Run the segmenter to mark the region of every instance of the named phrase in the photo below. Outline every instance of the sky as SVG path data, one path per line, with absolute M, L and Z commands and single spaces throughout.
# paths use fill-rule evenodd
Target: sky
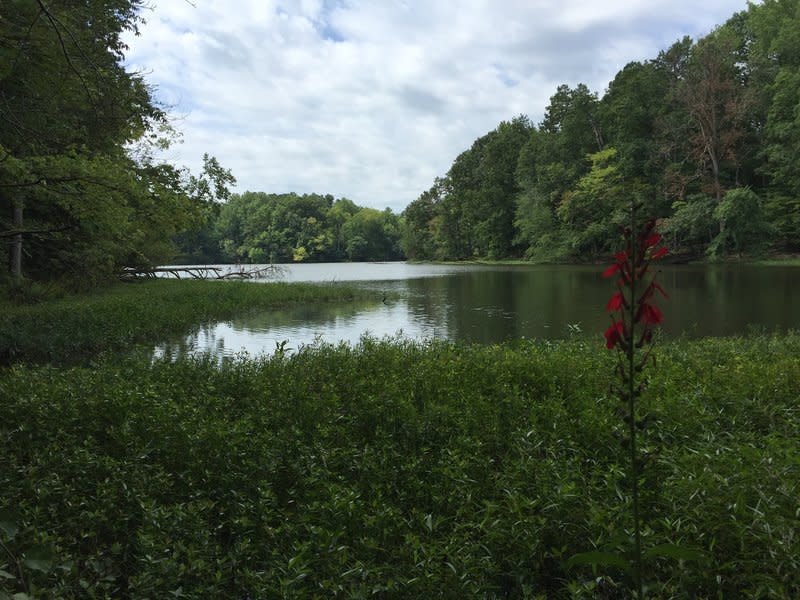
M 317 193 L 349 198 L 359 205 L 400 212 L 447 171 L 456 157 L 502 121 L 524 113 L 537 125 L 558 85 L 584 83 L 601 96 L 616 73 L 627 63 L 651 59 L 683 36 L 701 37 L 747 6 L 744 0 L 395 0 L 154 0 L 137 37 L 128 36 L 127 66 L 142 73 L 161 104 L 167 108 L 182 139 L 164 157 L 199 174 L 204 152 L 214 156 L 238 179 L 233 191 Z

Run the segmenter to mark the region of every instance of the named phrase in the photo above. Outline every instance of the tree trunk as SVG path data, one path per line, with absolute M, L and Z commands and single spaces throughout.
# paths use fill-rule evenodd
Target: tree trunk
M 13 227 L 20 231 L 13 239 L 11 247 L 11 262 L 10 266 L 13 279 L 17 281 L 22 280 L 22 258 L 23 236 L 22 232 L 23 220 L 23 206 L 21 202 L 16 202 L 13 208 Z

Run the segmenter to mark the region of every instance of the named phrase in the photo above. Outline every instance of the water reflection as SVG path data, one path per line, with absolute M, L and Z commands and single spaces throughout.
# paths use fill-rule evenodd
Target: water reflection
M 158 347 L 157 353 L 171 356 L 211 352 L 220 358 L 244 351 L 252 355 L 272 352 L 284 339 L 292 349 L 318 341 L 355 343 L 365 333 L 379 337 L 401 334 L 414 339 L 442 338 L 473 343 L 492 343 L 521 338 L 566 338 L 570 331 L 601 332 L 609 322 L 604 307 L 613 290 L 611 282 L 602 278 L 598 267 L 552 266 L 484 267 L 390 264 L 336 265 L 335 274 L 342 281 L 355 281 L 372 292 L 361 302 L 299 306 L 252 315 L 244 315 L 227 322 L 198 327 L 193 333 Z M 698 267 L 664 267 L 659 276 L 670 297 L 663 305 L 665 316 L 664 335 L 715 336 L 740 334 L 753 327 L 770 331 L 800 328 L 800 267 Z M 330 281 L 333 271 L 315 264 L 317 281 Z M 290 281 L 309 276 L 305 273 L 290 275 Z

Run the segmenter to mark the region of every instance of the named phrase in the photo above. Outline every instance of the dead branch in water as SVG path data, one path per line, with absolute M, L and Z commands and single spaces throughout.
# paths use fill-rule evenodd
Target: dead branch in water
M 223 267 L 209 266 L 163 267 L 142 268 L 124 267 L 118 277 L 123 281 L 130 282 L 151 279 L 176 277 L 176 279 L 189 278 L 200 280 L 243 280 L 280 279 L 286 274 L 286 267 L 272 264 L 261 267 L 244 267 L 238 266 L 232 270 L 228 270 Z

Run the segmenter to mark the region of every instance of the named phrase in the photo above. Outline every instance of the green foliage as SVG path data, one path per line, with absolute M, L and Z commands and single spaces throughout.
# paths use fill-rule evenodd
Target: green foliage
M 174 239 L 181 255 L 179 261 L 194 264 L 222 262 L 223 254 L 219 241 L 214 235 L 214 230 L 221 211 L 221 205 L 232 197 L 228 186 L 235 185 L 236 179 L 229 170 L 223 168 L 215 157 L 204 154 L 202 171 L 199 176 L 189 175 L 185 189 L 186 193 L 193 203 L 200 207 L 196 220 Z
M 714 199 L 705 195 L 692 195 L 684 201 L 676 201 L 673 205 L 673 214 L 664 222 L 663 230 L 671 239 L 670 245 L 675 248 L 687 248 L 695 250 L 706 247 L 714 238 L 718 225 L 714 218 Z
M 595 256 L 612 251 L 613 236 L 625 219 L 626 191 L 623 185 L 623 180 L 616 162 L 617 150 L 611 146 L 604 150 L 588 155 L 591 168 L 576 184 L 574 190 L 563 195 L 556 209 L 556 214 L 569 232 L 568 237 L 572 255 Z
M 761 235 L 764 247 L 796 251 L 800 237 L 800 155 L 797 108 L 800 85 L 800 9 L 797 0 L 752 4 L 706 36 L 695 41 L 685 36 L 650 61 L 628 63 L 615 77 L 601 98 L 582 84 L 559 86 L 547 105 L 543 121 L 534 127 L 523 115 L 481 137 L 456 158 L 446 176 L 408 206 L 403 235 L 410 257 L 431 259 L 524 258 L 535 260 L 593 260 L 609 250 L 618 219 L 613 208 L 620 193 L 638 198 L 649 215 L 669 221 L 676 253 L 687 258 L 716 257 L 763 249 L 725 229 L 727 207 L 722 207 L 726 192 L 748 187 L 764 201 Z
M 318 347 L 269 359 L 218 364 L 207 360 L 167 362 L 114 358 L 76 369 L 16 366 L 0 371 L 4 444 L 0 445 L 0 530 L 15 559 L 38 559 L 32 548 L 48 547 L 48 571 L 24 568 L 34 597 L 278 597 L 527 598 L 623 597 L 623 569 L 598 578 L 591 567 L 625 537 L 626 517 L 618 510 L 620 466 L 613 400 L 608 393 L 612 358 L 586 342 L 470 347 L 439 343 L 418 344 L 364 339 L 358 347 Z M 797 449 L 800 335 L 683 341 L 661 345 L 644 404 L 656 426 L 643 501 L 645 512 L 659 516 L 643 534 L 650 597 L 794 598 L 800 594 Z M 23 589 L 17 570 L 5 556 L 0 589 L 11 595 Z M 698 548 L 704 558 L 675 554 L 673 546 Z M 16 532 L 8 543 L 7 511 L 13 510 Z M 569 567 L 569 556 L 588 550 L 593 553 Z
M 388 209 L 384 211 L 356 206 L 352 201 L 344 198 L 334 200 L 333 196 L 285 194 L 273 194 L 246 192 L 240 195 L 235 193 L 222 208 L 215 225 L 215 235 L 228 259 L 258 263 L 301 261 L 317 262 L 351 260 L 396 260 L 402 257 L 400 246 L 400 219 Z
M 46 298 L 52 301 L 31 305 L 1 304 L 2 316 L 0 323 L 0 365 L 21 361 L 66 364 L 81 363 L 101 353 L 126 351 L 134 344 L 154 345 L 173 335 L 184 334 L 208 321 L 225 319 L 235 315 L 279 306 L 288 303 L 317 302 L 350 300 L 358 295 L 351 287 L 339 285 L 290 284 L 279 282 L 264 283 L 221 281 L 191 281 L 157 280 L 131 284 L 119 284 L 101 291 L 95 290 L 90 294 L 65 295 L 62 289 L 54 285 L 26 284 L 28 291 L 19 291 L 35 302 Z
M 0 80 L 4 117 L 0 122 L 0 187 L 3 191 L 0 207 L 0 230 L 24 231 L 24 274 L 42 278 L 69 276 L 102 280 L 122 264 L 139 265 L 163 260 L 175 252 L 170 237 L 193 223 L 198 209 L 184 191 L 176 168 L 136 159 L 129 146 L 158 135 L 166 124 L 166 116 L 155 103 L 142 77 L 125 69 L 123 34 L 137 29 L 143 4 L 140 0 L 117 0 L 103 3 L 19 2 L 0 19 Z M 23 208 L 23 224 L 12 220 L 12 208 Z
M 518 187 L 515 174 L 520 151 L 526 143 L 533 129 L 527 117 L 519 116 L 509 122 L 502 122 L 497 128 L 474 142 L 471 148 L 457 157 L 444 179 L 438 180 L 432 189 L 425 192 L 406 209 L 403 239 L 414 258 L 454 260 L 476 258 L 508 258 L 520 254 L 516 245 L 514 224 Z
M 718 234 L 709 246 L 707 252 L 710 256 L 714 257 L 731 252 L 746 253 L 755 253 L 762 252 L 768 244 L 768 240 L 773 229 L 767 221 L 761 207 L 761 202 L 757 195 L 749 188 L 739 188 L 727 191 L 723 200 L 714 210 L 714 218 L 726 224 L 724 230 Z
M 412 260 L 430 258 L 436 256 L 435 246 L 437 203 L 441 200 L 438 187 L 434 185 L 431 189 L 422 193 L 419 198 L 408 205 L 402 214 L 401 237 L 401 247 L 405 256 Z

